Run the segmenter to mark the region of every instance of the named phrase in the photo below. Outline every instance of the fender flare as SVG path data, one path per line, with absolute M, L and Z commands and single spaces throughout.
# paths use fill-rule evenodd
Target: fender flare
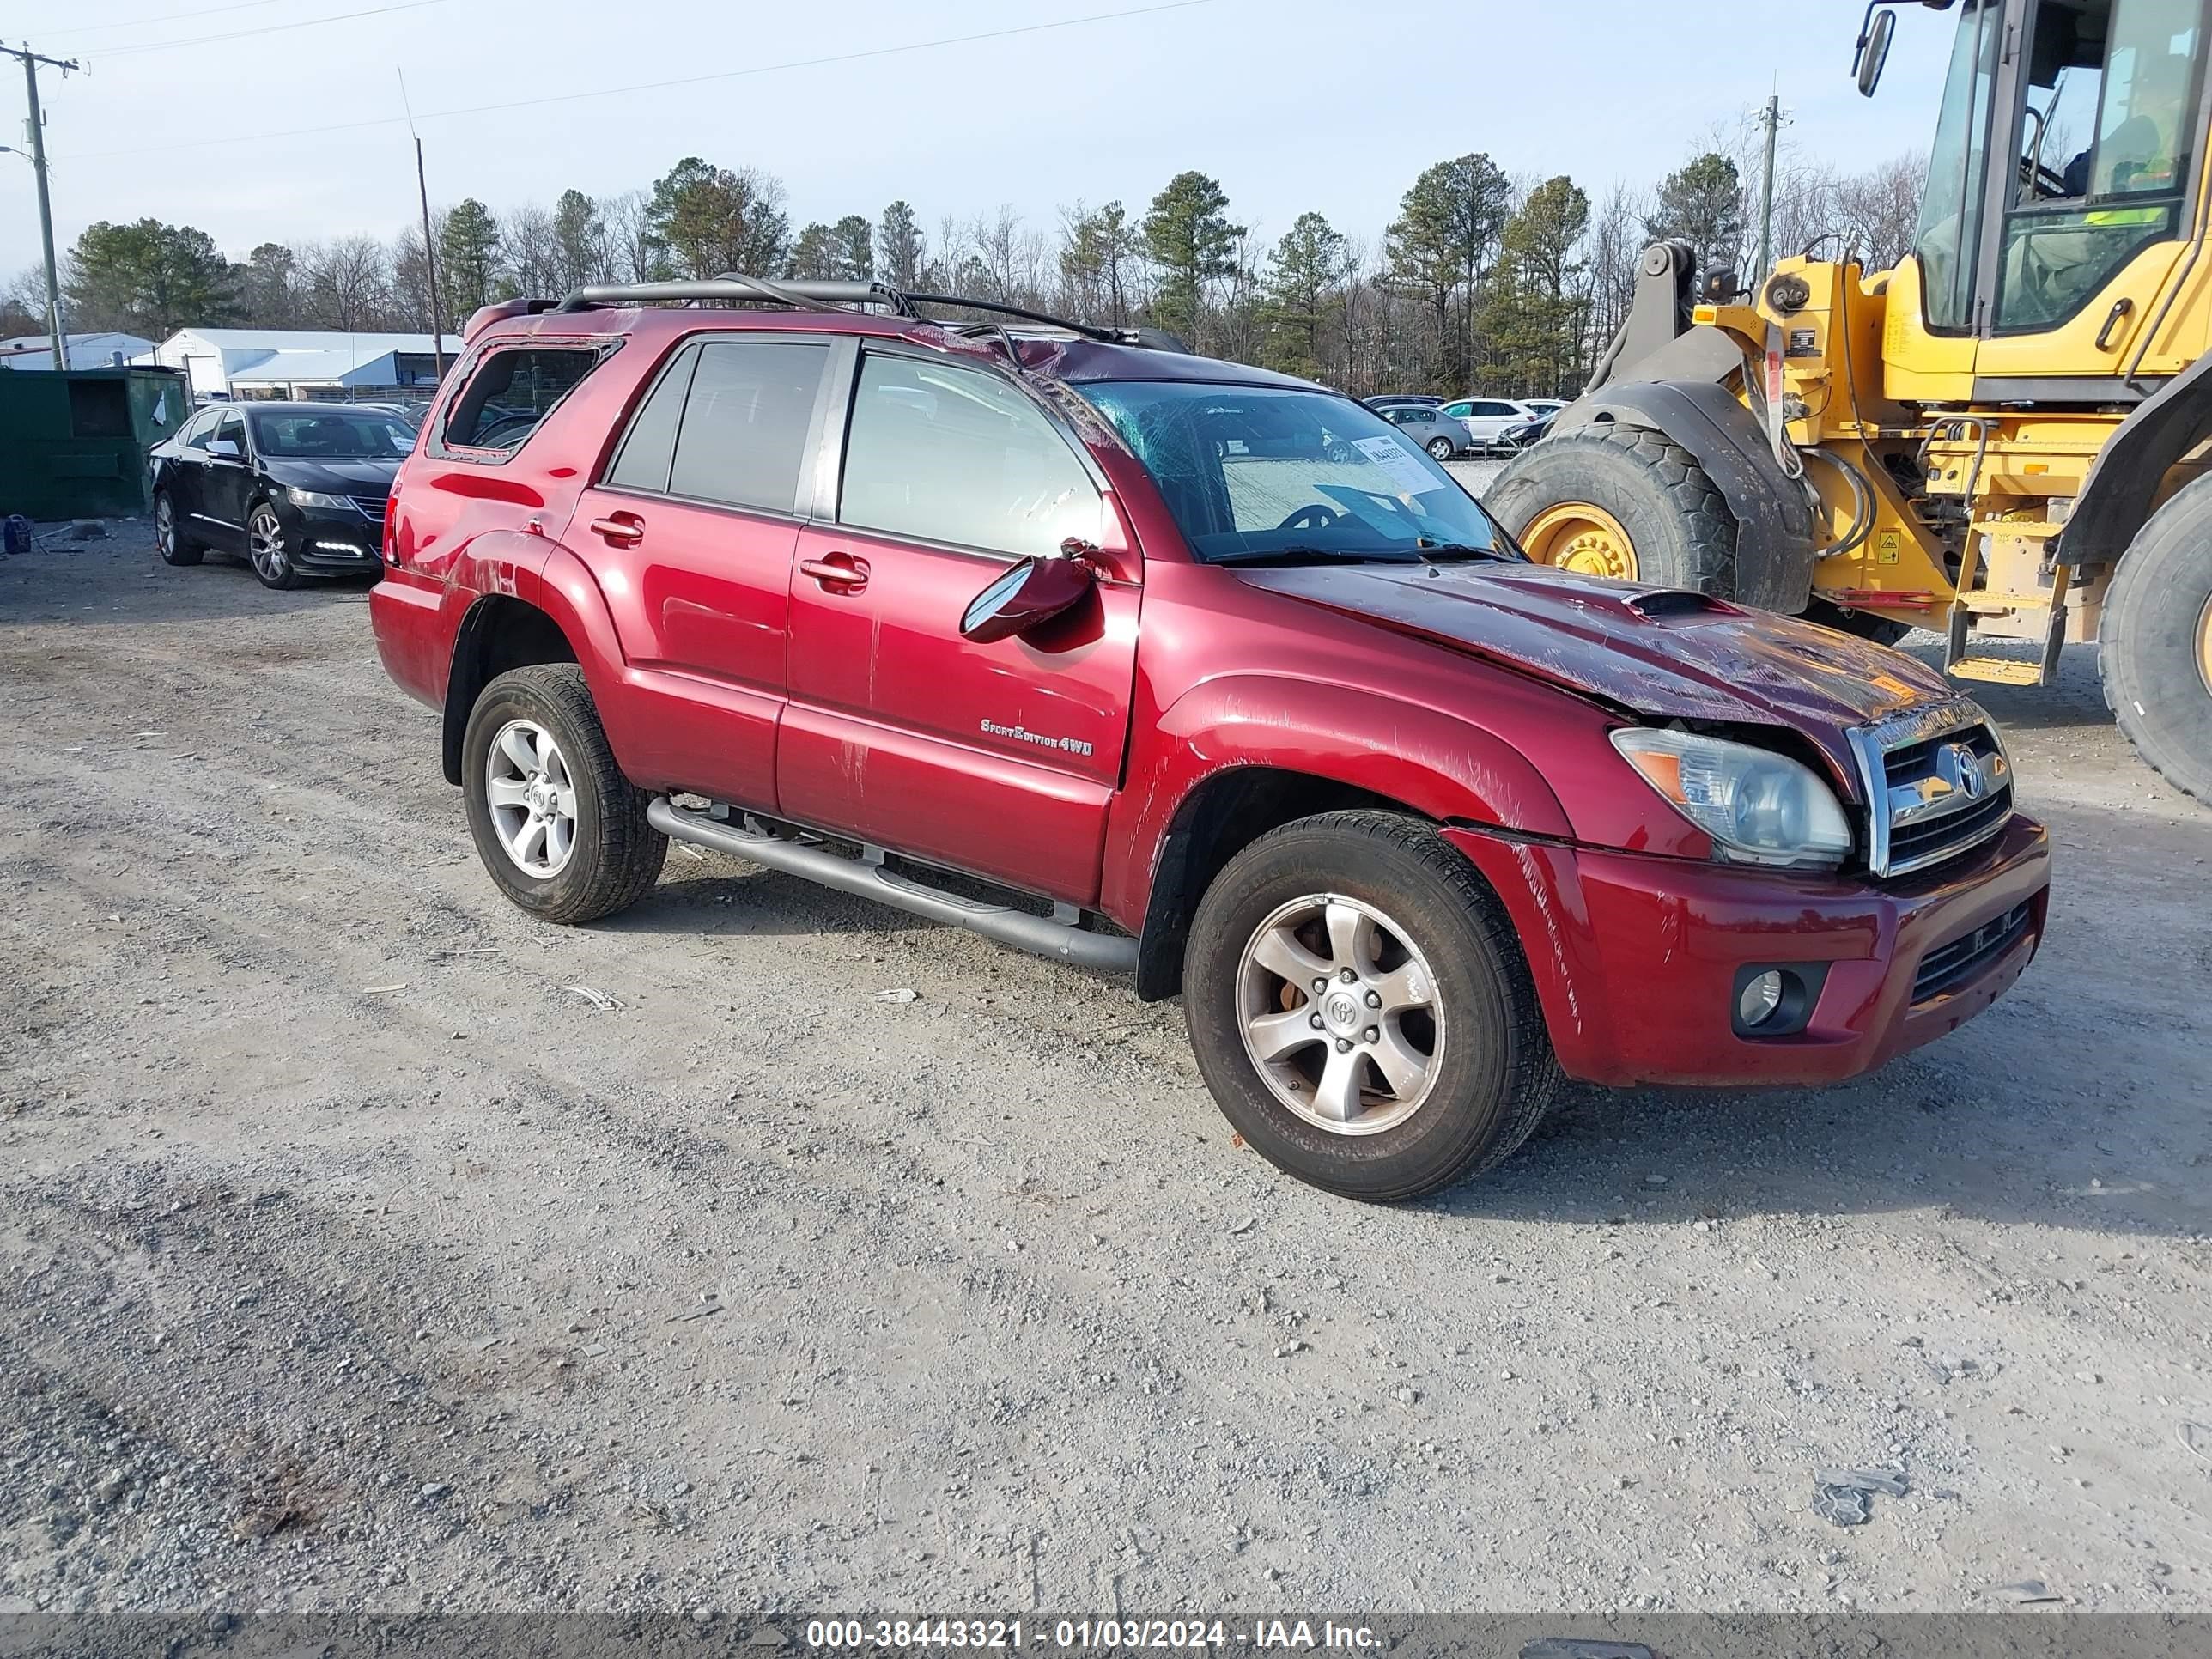
M 568 550 L 539 538 L 500 533 L 477 538 L 456 566 L 446 601 L 448 611 L 459 610 L 449 629 L 453 641 L 444 705 L 442 745 L 447 781 L 459 783 L 461 745 L 471 709 L 454 693 L 465 682 L 459 667 L 475 648 L 493 600 L 513 599 L 544 614 L 568 642 L 605 725 L 614 725 L 608 707 L 616 692 L 623 661 L 611 611 L 587 568 Z
M 1683 448 L 1698 462 L 1725 499 L 1737 522 L 1737 592 L 1729 597 L 1747 605 L 1790 615 L 1802 614 L 1810 601 L 1815 556 L 1812 516 L 1805 487 L 1784 475 L 1752 411 L 1717 380 L 1710 381 L 1680 380 L 1609 384 L 1571 405 L 1555 420 L 1555 430 L 1565 431 L 1605 421 L 1656 430 Z
M 2149 518 L 2155 496 L 2170 467 L 2212 434 L 2212 356 L 2205 356 L 2179 374 L 2127 415 L 2094 460 L 2055 547 L 2055 557 L 2071 568 L 2107 563 L 2122 555 Z
M 1212 786 L 1237 773 L 1292 775 L 1387 800 L 1438 823 L 1474 823 L 1547 839 L 1571 839 L 1568 815 L 1539 769 L 1507 740 L 1462 716 L 1385 696 L 1267 675 L 1238 674 L 1205 682 L 1188 691 L 1160 715 L 1146 763 L 1133 771 L 1119 798 L 1130 807 L 1110 825 L 1103 910 L 1139 931 L 1139 995 L 1162 996 L 1179 979 L 1182 945 L 1203 882 L 1194 883 L 1188 853 L 1195 830 L 1194 806 Z

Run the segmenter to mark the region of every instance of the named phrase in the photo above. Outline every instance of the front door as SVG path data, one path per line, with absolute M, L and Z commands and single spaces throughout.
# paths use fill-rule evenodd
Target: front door
M 644 718 L 624 738 L 625 768 L 641 784 L 690 790 L 762 810 L 775 811 L 775 745 L 784 704 L 790 570 L 799 526 L 802 463 L 815 453 L 833 358 L 848 349 L 830 340 L 750 334 L 679 345 L 645 398 L 600 482 L 583 493 L 565 541 L 592 568 L 609 607 Z
M 203 469 L 197 513 L 202 530 L 216 544 L 235 550 L 243 549 L 246 540 L 246 505 L 254 477 L 244 416 L 234 409 L 222 415 L 212 434 L 210 450 Z M 216 447 L 226 443 L 233 447 L 231 453 L 221 453 Z
M 884 349 L 863 355 L 851 408 L 834 523 L 817 520 L 802 532 L 792 581 L 790 698 L 777 769 L 785 814 L 1079 904 L 1097 899 L 1106 807 L 1120 781 L 1133 685 L 1139 590 L 1138 558 L 1093 468 L 1058 420 L 1004 374 L 934 356 Z M 1019 557 L 1055 553 L 1069 537 L 1098 546 L 1109 574 L 1078 611 L 1035 637 L 974 645 L 960 638 L 958 623 L 969 601 Z

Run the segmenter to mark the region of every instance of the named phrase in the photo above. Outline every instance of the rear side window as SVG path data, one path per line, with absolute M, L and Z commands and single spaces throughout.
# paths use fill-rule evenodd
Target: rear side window
M 706 343 L 701 347 L 676 441 L 669 489 L 676 495 L 787 514 L 793 512 L 799 475 L 830 353 L 826 345 L 758 342 Z
M 519 448 L 556 404 L 591 371 L 603 354 L 589 347 L 522 348 L 494 351 L 484 358 L 446 419 L 443 437 L 448 446 L 511 453 Z
M 605 481 L 611 487 L 664 495 L 668 488 L 675 442 L 690 386 L 698 361 L 699 349 L 696 344 L 683 349 L 671 362 L 635 415 Z
M 1090 476 L 1057 428 L 1015 388 L 989 374 L 946 363 L 872 354 L 864 360 L 852 416 L 838 519 L 848 526 L 1017 556 L 1052 554 L 1071 536 L 1095 544 L 1100 537 L 1101 501 Z
M 695 343 L 673 360 L 636 414 L 605 481 L 610 486 L 782 514 L 792 514 L 830 354 L 828 345 L 773 341 Z

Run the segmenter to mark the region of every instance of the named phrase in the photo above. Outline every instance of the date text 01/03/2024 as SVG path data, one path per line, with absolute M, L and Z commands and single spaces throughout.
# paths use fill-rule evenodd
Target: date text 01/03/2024
M 931 1649 L 982 1651 L 1042 1648 L 1066 1651 L 1180 1650 L 1371 1650 L 1384 1645 L 1384 1638 L 1364 1626 L 1268 1618 L 1237 1626 L 1220 1619 L 1068 1618 L 1053 1621 L 941 1617 L 899 1620 L 826 1619 L 809 1621 L 804 1639 L 811 1650 L 880 1650 Z

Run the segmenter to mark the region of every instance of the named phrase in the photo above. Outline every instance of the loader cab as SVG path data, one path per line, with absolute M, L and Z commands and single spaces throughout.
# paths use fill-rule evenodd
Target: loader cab
M 1916 387 L 1923 400 L 2033 397 L 2049 401 L 2132 401 L 2124 384 L 2137 372 L 2164 373 L 2202 353 L 2205 341 L 2148 340 L 2171 290 L 2179 286 L 2200 216 L 2207 125 L 2205 65 L 2212 0 L 1960 0 L 1910 275 L 1892 298 L 1908 297 L 1917 277 L 1917 307 L 1893 307 L 1884 358 L 1907 378 L 1934 374 L 1948 382 Z M 2144 362 L 2139 347 L 2154 343 L 2176 362 Z M 2001 382 L 2033 380 L 2033 390 Z

